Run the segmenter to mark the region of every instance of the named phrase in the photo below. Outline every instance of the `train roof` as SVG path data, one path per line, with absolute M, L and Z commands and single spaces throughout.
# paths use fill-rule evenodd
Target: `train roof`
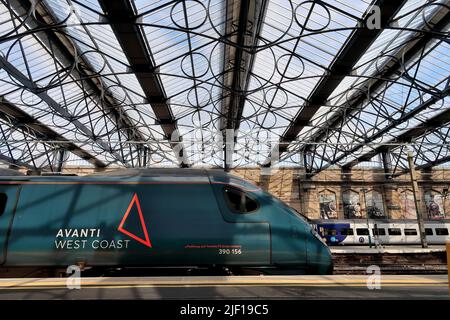
M 158 180 L 158 178 L 165 179 L 176 178 L 181 179 L 186 178 L 186 180 L 191 181 L 196 178 L 203 180 L 209 180 L 217 182 L 228 183 L 238 185 L 249 190 L 259 190 L 259 188 L 254 184 L 242 178 L 226 172 L 222 169 L 204 169 L 182 168 L 146 168 L 144 169 L 124 169 L 94 174 L 89 176 L 97 178 L 101 177 L 105 178 L 139 178 L 148 178 L 154 180 Z
M 129 169 L 121 169 L 110 171 L 103 172 L 99 172 L 86 176 L 93 177 L 156 177 L 160 176 L 183 177 L 197 177 L 218 176 L 222 177 L 230 175 L 221 169 L 204 169 L 182 168 L 131 168 Z
M 14 170 L 0 169 L 0 179 L 15 178 L 50 178 L 61 178 L 74 177 L 81 178 L 85 177 L 94 178 L 99 178 L 103 177 L 107 178 L 144 177 L 157 177 L 161 176 L 168 177 L 228 177 L 235 176 L 223 171 L 223 169 L 203 169 L 181 168 L 130 168 L 128 169 L 120 169 L 109 171 L 96 172 L 88 175 L 80 176 L 73 174 L 44 173 L 41 175 L 25 175 Z
M 229 183 L 242 186 L 247 189 L 252 190 L 259 189 L 257 186 L 241 178 L 228 173 L 220 169 L 203 169 L 181 168 L 149 168 L 141 169 L 131 168 L 129 169 L 121 169 L 112 171 L 100 172 L 93 174 L 84 176 L 62 175 L 23 176 L 0 176 L 0 181 L 17 181 L 21 184 L 21 181 L 32 181 L 36 182 L 41 181 L 52 182 L 50 181 L 58 182 L 71 181 L 76 182 L 91 181 L 115 181 L 119 180 L 136 181 L 148 180 L 155 181 L 188 181 L 192 182 L 199 181 L 213 181 L 223 183 Z

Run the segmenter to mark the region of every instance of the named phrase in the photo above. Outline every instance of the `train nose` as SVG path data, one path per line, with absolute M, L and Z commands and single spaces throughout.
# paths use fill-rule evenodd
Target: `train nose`
M 313 273 L 318 274 L 332 274 L 334 268 L 332 255 L 330 250 L 328 246 L 321 240 L 319 235 L 315 235 L 312 230 L 311 235 L 308 239 L 308 248 L 307 252 L 308 256 L 308 262 L 309 268 Z
M 321 267 L 323 270 L 324 274 L 328 274 L 329 275 L 333 274 L 334 266 L 332 254 L 328 246 L 324 244 L 323 249 L 323 266 Z

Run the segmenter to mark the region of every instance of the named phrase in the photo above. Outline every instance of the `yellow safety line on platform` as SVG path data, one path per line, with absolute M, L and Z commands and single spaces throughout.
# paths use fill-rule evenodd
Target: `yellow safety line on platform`
M 100 286 L 96 285 L 92 286 L 81 285 L 81 289 L 116 289 L 139 288 L 180 288 L 185 287 L 187 288 L 192 287 L 196 288 L 203 287 L 260 287 L 262 286 L 283 287 L 287 285 L 277 284 L 279 285 L 273 284 L 269 285 L 265 284 L 250 284 L 228 285 L 219 285 L 205 284 L 203 285 L 122 285 Z M 68 288 L 65 286 L 21 286 L 17 287 L 13 286 L 11 287 L 5 287 L 0 289 L 1 290 L 41 290 L 64 289 Z M 381 287 L 446 287 L 448 283 L 443 283 L 441 284 L 382 284 Z M 326 284 L 291 284 L 290 287 L 338 287 L 339 285 Z M 368 287 L 364 284 L 357 283 L 359 284 L 344 284 L 339 286 L 350 287 Z
M 279 285 L 302 284 L 300 285 L 309 284 L 329 284 L 334 285 L 349 284 L 366 283 L 366 279 L 362 280 L 350 280 L 328 281 L 253 281 L 215 281 L 211 280 L 199 281 L 145 281 L 115 282 L 99 281 L 93 282 L 80 280 L 83 285 L 102 285 L 106 286 L 111 285 L 186 285 L 245 285 L 249 284 L 264 285 Z M 36 285 L 47 286 L 56 286 L 64 284 L 65 285 L 66 281 L 51 282 L 51 281 L 39 281 L 35 282 L 26 283 L 14 282 L 10 282 L 0 283 L 0 288 L 5 287 L 18 285 L 21 286 L 32 286 Z M 390 284 L 447 284 L 447 281 L 425 280 L 424 281 L 410 280 L 383 281 L 382 279 L 381 283 Z
M 347 286 L 352 287 L 362 287 L 366 286 L 366 279 L 341 279 L 337 280 L 325 279 L 306 279 L 302 280 L 298 279 L 287 280 L 279 279 L 275 280 L 273 279 L 215 280 L 211 279 L 181 280 L 146 280 L 142 279 L 133 281 L 127 280 L 122 281 L 118 280 L 114 281 L 101 279 L 92 281 L 81 279 L 81 286 L 92 288 L 111 288 L 148 287 L 190 287 L 221 286 L 225 287 L 230 286 L 304 286 L 327 287 Z M 33 279 L 28 281 L 24 279 L 18 279 L 14 281 L 8 280 L 0 280 L 0 289 L 55 288 L 66 288 L 66 278 L 61 279 L 48 281 L 48 280 Z M 418 286 L 447 286 L 448 282 L 444 280 L 437 280 L 418 278 L 413 279 L 381 279 L 381 286 L 411 287 Z

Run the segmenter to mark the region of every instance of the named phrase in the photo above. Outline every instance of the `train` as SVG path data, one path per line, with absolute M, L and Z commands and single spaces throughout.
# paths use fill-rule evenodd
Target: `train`
M 328 245 L 332 246 L 343 245 L 368 245 L 372 244 L 387 245 L 412 245 L 421 243 L 418 224 L 417 220 L 403 220 L 377 219 L 371 219 L 367 220 L 363 219 L 347 220 L 315 220 L 311 222 L 312 226 Z M 427 243 L 435 245 L 445 244 L 450 242 L 449 230 L 450 226 L 450 220 L 444 220 L 439 221 L 431 220 L 424 220 L 424 226 Z
M 206 169 L 128 169 L 83 176 L 0 176 L 0 266 L 9 268 L 30 266 L 49 267 L 83 266 L 88 267 L 222 267 L 230 268 L 234 267 L 256 269 L 262 273 L 329 274 L 333 273 L 333 263 L 330 249 L 304 216 L 277 198 L 269 194 L 250 182 L 220 170 Z

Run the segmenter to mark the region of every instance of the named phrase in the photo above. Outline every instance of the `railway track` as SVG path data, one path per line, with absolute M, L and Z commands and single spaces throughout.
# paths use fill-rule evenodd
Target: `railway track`
M 379 266 L 382 274 L 404 275 L 419 274 L 448 274 L 447 265 L 441 264 L 435 265 L 383 265 Z M 371 265 L 361 266 L 341 266 L 339 265 L 334 267 L 334 271 L 333 274 L 340 275 L 358 275 L 367 274 L 367 268 Z
M 367 274 L 367 268 L 374 265 L 379 267 L 382 274 L 447 274 L 448 270 L 445 250 L 440 252 L 408 253 L 389 253 L 384 252 L 372 253 L 333 253 L 334 270 L 334 274 Z

